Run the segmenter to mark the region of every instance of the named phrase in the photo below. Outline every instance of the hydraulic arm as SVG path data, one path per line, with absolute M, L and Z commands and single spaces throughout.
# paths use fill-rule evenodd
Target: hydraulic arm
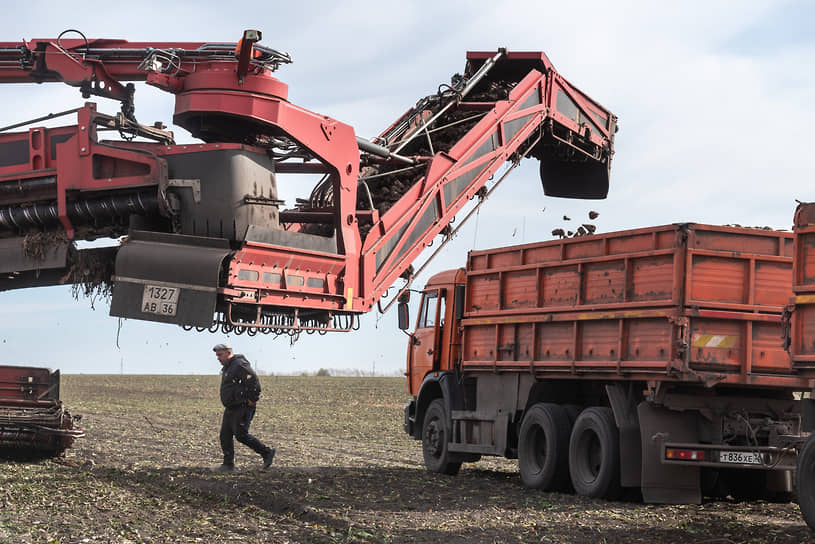
M 287 86 L 271 73 L 291 59 L 287 54 L 259 45 L 260 31 L 246 31 L 239 43 L 146 43 L 78 38 L 0 44 L 0 83 L 61 81 L 79 88 L 85 98 L 95 95 L 119 100 L 123 108 L 114 116 L 98 113 L 93 102 L 62 114 L 75 116 L 76 124 L 51 129 L 35 125 L 53 114 L 33 121 L 26 132 L 9 132 L 24 123 L 0 130 L 0 290 L 66 283 L 112 283 L 111 315 L 213 330 L 260 332 L 348 330 L 358 315 L 369 310 L 398 277 L 409 275 L 413 261 L 438 234 L 449 234 L 452 220 L 473 198 L 483 199 L 486 181 L 508 164 L 510 169 L 527 155 L 538 159 L 545 194 L 576 198 L 605 198 L 617 118 L 559 75 L 543 52 L 469 52 L 464 72 L 420 101 L 372 141 L 357 137 L 351 126 L 289 103 Z M 143 81 L 176 95 L 174 122 L 202 141 L 180 146 L 163 126 L 138 124 L 130 81 Z M 276 175 L 300 174 L 305 191 L 289 208 L 278 198 Z M 125 236 L 120 247 L 78 250 L 73 241 Z M 105 132 L 120 135 L 115 141 L 102 138 Z

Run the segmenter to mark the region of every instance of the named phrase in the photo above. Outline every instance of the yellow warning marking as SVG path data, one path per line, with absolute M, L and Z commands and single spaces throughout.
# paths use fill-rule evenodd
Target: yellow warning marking
M 714 348 L 727 349 L 732 348 L 739 342 L 739 335 L 728 335 L 698 334 L 698 333 L 693 335 L 692 340 L 692 346 L 696 348 Z
M 352 308 L 353 290 L 350 286 L 347 290 L 346 301 L 346 309 L 351 310 Z

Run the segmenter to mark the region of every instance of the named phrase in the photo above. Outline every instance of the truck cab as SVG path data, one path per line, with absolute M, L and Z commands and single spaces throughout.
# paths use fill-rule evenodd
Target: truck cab
M 456 296 L 458 287 L 458 295 L 463 299 L 464 288 L 464 269 L 443 271 L 431 277 L 421 294 L 419 309 L 414 326 L 414 332 L 409 334 L 410 338 L 407 355 L 406 372 L 409 393 L 414 396 L 418 395 L 423 381 L 428 375 L 453 370 L 455 361 L 460 358 L 460 335 L 456 334 L 461 317 L 461 312 L 456 313 L 457 303 Z M 409 317 L 406 301 L 401 303 L 400 312 L 400 328 L 407 329 Z M 463 300 L 458 303 L 458 308 L 463 308 Z
M 439 399 L 447 399 L 447 407 L 452 398 L 460 396 L 457 375 L 461 354 L 461 337 L 460 324 L 463 314 L 465 290 L 465 269 L 455 269 L 440 272 L 429 279 L 421 293 L 413 332 L 407 332 L 410 326 L 410 316 L 407 297 L 401 298 L 398 309 L 399 327 L 410 336 L 406 358 L 406 372 L 408 391 L 414 398 L 405 407 L 404 429 L 412 438 L 426 440 L 421 436 L 430 404 Z M 443 450 L 449 438 L 450 415 L 446 407 L 441 410 L 438 425 L 429 425 L 437 431 L 433 441 Z M 429 454 L 431 458 L 443 459 L 449 456 L 437 452 Z M 441 471 L 455 473 L 453 469 L 443 467 Z

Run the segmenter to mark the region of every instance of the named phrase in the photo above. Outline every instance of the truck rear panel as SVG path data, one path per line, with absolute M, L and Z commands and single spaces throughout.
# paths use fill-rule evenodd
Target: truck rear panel
M 794 291 L 791 334 L 791 356 L 793 367 L 803 372 L 811 372 L 815 367 L 815 203 L 803 203 L 798 206 L 794 219 L 795 237 L 794 268 L 793 293 Z
M 762 386 L 783 386 L 807 390 L 815 384 L 815 368 L 794 369 L 782 342 L 782 313 L 792 291 L 793 234 L 775 231 L 692 224 L 678 224 L 488 250 L 470 252 L 466 272 L 466 298 L 462 340 L 463 370 L 522 371 L 541 377 L 592 377 L 614 379 L 688 381 L 712 385 L 720 383 Z

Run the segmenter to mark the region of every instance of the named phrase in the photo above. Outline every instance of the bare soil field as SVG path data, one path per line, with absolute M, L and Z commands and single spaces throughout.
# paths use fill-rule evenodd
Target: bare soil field
M 250 432 L 278 449 L 273 468 L 261 472 L 259 456 L 237 443 L 237 473 L 220 475 L 208 470 L 221 461 L 217 435 L 220 423 L 217 376 L 63 376 L 63 399 L 72 413 L 81 413 L 87 434 L 62 460 L 0 461 L 0 543 L 30 543 L 310 542 L 317 543 L 407 542 L 486 543 L 542 542 L 551 543 L 790 543 L 815 542 L 794 503 L 708 501 L 701 505 L 671 506 L 591 500 L 567 494 L 546 493 L 522 488 L 515 461 L 488 458 L 465 466 L 456 478 L 429 474 L 423 468 L 420 443 L 408 439 L 402 429 L 402 407 L 408 398 L 402 378 L 261 377 L 264 392 Z

